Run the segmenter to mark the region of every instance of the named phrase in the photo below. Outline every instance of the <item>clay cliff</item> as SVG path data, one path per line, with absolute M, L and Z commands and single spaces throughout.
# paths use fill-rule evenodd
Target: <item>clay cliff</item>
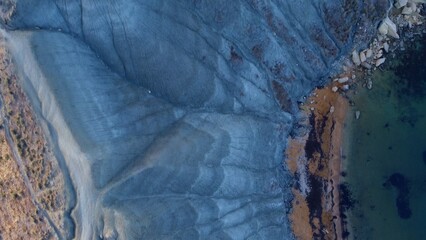
M 3 0 L 1 6 L 3 37 L 21 87 L 26 94 L 48 141 L 70 183 L 73 194 L 68 194 L 71 209 L 63 213 L 73 221 L 65 235 L 57 231 L 57 238 L 103 239 L 292 239 L 287 214 L 290 210 L 292 177 L 284 163 L 285 138 L 292 132 L 296 134 L 297 104 L 316 87 L 327 83 L 331 75 L 339 71 L 349 53 L 370 41 L 390 4 L 384 0 L 299 1 L 271 0 L 200 1 L 124 0 L 115 1 L 93 0 L 70 1 L 62 0 Z

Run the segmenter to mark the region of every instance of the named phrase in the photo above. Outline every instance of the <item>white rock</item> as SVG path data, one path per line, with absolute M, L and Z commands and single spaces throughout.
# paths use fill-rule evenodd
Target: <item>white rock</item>
M 407 5 L 408 1 L 409 0 L 396 0 L 394 6 L 399 9 L 400 8 L 401 8 Z
M 386 23 L 388 26 L 388 34 L 386 34 L 397 39 L 399 39 L 399 36 L 397 32 L 397 28 L 395 24 L 396 23 L 394 23 L 388 18 L 386 18 Z
M 380 50 L 376 55 L 375 53 L 374 59 L 378 59 L 382 57 L 383 56 L 383 52 Z
M 364 68 L 369 69 L 373 68 L 372 67 L 371 64 L 367 63 L 368 62 L 364 62 L 361 64 Z
M 414 14 L 415 13 L 417 12 L 420 13 L 421 9 L 417 7 L 416 3 L 414 2 L 409 2 L 407 6 L 411 8 Z
M 355 49 L 352 53 L 352 60 L 356 66 L 359 66 L 361 63 L 361 61 L 358 53 Z
M 367 89 L 372 89 L 372 84 L 373 84 L 370 78 L 367 82 Z
M 363 62 L 367 61 L 366 60 L 366 56 L 364 52 L 361 52 L 359 58 L 360 56 L 360 61 Z
M 414 12 L 416 11 L 412 8 L 407 6 L 403 8 L 402 13 L 404 15 L 410 15 Z
M 341 88 L 345 91 L 349 90 L 349 85 L 345 85 Z
M 360 111 L 356 111 L 355 114 L 355 118 L 358 119 L 359 119 L 360 115 Z
M 335 92 L 339 91 L 338 90 L 338 87 L 334 86 L 333 88 L 332 86 L 332 91 Z
M 333 106 L 331 106 L 330 109 L 330 113 L 333 113 L 335 111 L 335 107 Z
M 379 26 L 378 30 L 381 35 L 387 35 L 388 33 L 388 26 L 384 20 L 383 20 Z
M 342 77 L 344 78 L 339 78 L 338 81 L 340 83 L 344 83 L 348 81 L 350 79 L 347 77 Z
M 316 109 L 312 107 L 311 106 L 310 110 L 313 111 Z
M 399 39 L 399 36 L 397 32 L 397 28 L 395 24 L 387 17 L 381 22 L 381 23 L 378 30 L 379 30 L 379 33 L 383 35 L 386 35 Z
M 367 58 L 371 58 L 373 54 L 373 51 L 370 49 L 369 48 L 366 52 L 366 56 Z
M 387 58 L 379 58 L 381 59 L 377 59 L 375 63 L 376 68 L 377 67 L 384 63 L 386 59 Z
M 389 45 L 386 41 L 383 45 L 383 49 L 386 50 L 384 51 L 388 53 L 389 51 Z

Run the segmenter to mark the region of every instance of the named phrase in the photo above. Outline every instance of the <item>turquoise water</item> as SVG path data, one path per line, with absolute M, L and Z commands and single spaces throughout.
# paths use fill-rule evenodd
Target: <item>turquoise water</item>
M 369 90 L 359 87 L 359 92 L 352 98 L 355 102 L 346 132 L 348 137 L 344 153 L 347 157 L 346 166 L 346 180 L 352 193 L 352 197 L 356 202 L 348 215 L 351 226 L 349 238 L 366 240 L 371 239 L 401 240 L 418 239 L 426 239 L 426 158 L 426 105 L 426 47 L 419 43 L 426 43 L 426 37 L 417 41 L 411 48 L 401 52 L 399 57 L 387 62 L 384 71 L 376 71 L 372 77 L 373 81 L 373 89 Z M 355 120 L 353 116 L 358 109 L 361 113 L 360 119 Z M 393 175 L 393 183 L 389 178 Z

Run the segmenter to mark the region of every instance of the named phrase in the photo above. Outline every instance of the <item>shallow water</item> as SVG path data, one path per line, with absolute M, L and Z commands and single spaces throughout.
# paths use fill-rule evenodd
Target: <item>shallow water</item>
M 398 57 L 387 62 L 384 71 L 377 71 L 373 76 L 373 90 L 359 89 L 359 93 L 354 97 L 355 106 L 352 110 L 351 120 L 358 109 L 361 113 L 360 119 L 349 121 L 347 132 L 347 145 L 344 151 L 347 156 L 346 166 L 347 174 L 345 178 L 349 185 L 353 198 L 356 202 L 348 215 L 352 226 L 349 239 L 426 239 L 426 108 L 426 47 L 420 44 L 426 42 L 426 37 L 417 40 L 409 49 L 402 51 Z

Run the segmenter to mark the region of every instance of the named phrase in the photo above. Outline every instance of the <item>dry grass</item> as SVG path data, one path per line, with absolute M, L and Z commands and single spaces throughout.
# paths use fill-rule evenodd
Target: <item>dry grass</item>
M 56 160 L 48 145 L 29 102 L 19 84 L 17 76 L 14 73 L 13 65 L 1 38 L 0 40 L 0 93 L 4 104 L 3 108 L 4 116 L 8 121 L 8 127 L 14 143 L 23 162 L 25 173 L 30 181 L 31 187 L 36 196 L 34 200 L 47 211 L 50 217 L 59 229 L 64 229 L 63 215 L 65 210 L 64 182 L 63 177 Z M 16 201 L 8 202 L 10 206 L 9 210 L 13 212 L 21 221 L 28 221 L 26 224 L 31 227 L 32 231 L 36 231 L 34 226 L 39 226 L 39 232 L 49 235 L 44 226 L 44 219 L 32 214 L 34 206 L 27 202 L 22 206 Z M 25 189 L 25 185 L 18 183 L 22 180 L 22 176 L 17 175 L 13 178 L 5 175 L 0 175 L 0 181 L 7 181 L 11 184 L 3 187 L 5 192 L 15 191 L 22 195 L 24 199 L 28 198 L 28 189 Z M 0 211 L 0 219 L 7 218 L 11 213 L 7 211 Z M 10 221 L 9 227 L 19 229 L 20 224 Z M 13 164 L 17 160 L 12 158 L 9 149 L 8 157 L 9 164 Z M 12 237 L 10 238 L 4 235 L 2 230 L 3 239 L 20 239 Z M 33 238 L 31 233 L 29 238 L 23 239 L 46 239 L 44 238 Z M 2 226 L 4 222 L 0 220 Z M 26 216 L 32 216 L 28 219 Z
M 15 161 L 12 157 L 11 151 L 5 140 L 5 133 L 3 128 L 0 131 L 0 224 L 0 233 L 1 239 L 49 239 L 53 237 L 52 232 L 48 224 L 46 224 L 45 219 L 39 214 L 36 206 L 32 201 L 30 194 L 26 188 L 22 177 Z
M 14 0 L 2 0 L 0 6 L 0 19 L 5 22 L 9 21 L 13 15 L 13 12 L 14 14 L 16 8 L 16 4 Z

